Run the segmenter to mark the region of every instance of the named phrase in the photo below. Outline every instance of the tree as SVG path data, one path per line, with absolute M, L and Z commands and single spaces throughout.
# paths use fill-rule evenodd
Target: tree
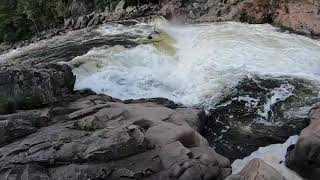
M 40 5 L 42 1 L 40 0 L 18 0 L 17 9 L 18 13 L 20 13 L 26 15 L 28 19 L 32 21 L 37 33 L 39 33 L 39 32 L 36 21 L 35 16 L 35 15 L 39 14 L 35 11 L 40 8 L 39 5 L 40 2 Z

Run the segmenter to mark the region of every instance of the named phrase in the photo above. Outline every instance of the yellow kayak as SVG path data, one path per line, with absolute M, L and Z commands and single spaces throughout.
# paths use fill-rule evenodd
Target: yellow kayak
M 143 43 L 146 44 L 153 44 L 157 49 L 170 55 L 173 56 L 176 54 L 176 47 L 174 45 L 176 42 L 170 35 L 164 32 L 161 32 L 161 33 L 153 35 L 153 38 L 151 39 L 147 39 L 143 40 Z

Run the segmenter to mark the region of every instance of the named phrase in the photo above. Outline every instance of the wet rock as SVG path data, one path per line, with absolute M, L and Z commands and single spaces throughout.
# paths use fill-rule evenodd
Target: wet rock
M 201 128 L 200 133 L 207 139 L 211 145 L 216 147 L 217 152 L 224 155 L 232 160 L 245 157 L 260 147 L 266 146 L 270 144 L 283 143 L 291 136 L 297 134 L 308 125 L 308 111 L 317 103 L 311 100 L 317 96 L 317 87 L 310 82 L 300 79 L 263 77 L 244 78 L 230 93 L 225 94 L 221 101 L 212 108 L 207 116 L 202 116 Z
M 299 137 L 297 144 L 289 147 L 287 152 L 285 164 L 288 167 L 304 177 L 314 180 L 318 179 L 320 175 L 320 160 L 319 158 L 320 140 L 319 136 L 320 132 L 320 111 L 319 107 L 311 112 L 311 121 L 309 126 L 302 131 Z
M 50 64 L 46 65 L 41 65 L 33 67 L 27 68 L 29 67 L 18 67 L 2 68 L 0 72 L 0 91 L 1 107 L 5 107 L 2 113 L 8 113 L 4 110 L 9 107 L 8 112 L 13 112 L 10 108 L 14 108 L 12 104 L 16 104 L 18 109 L 31 109 L 43 106 L 57 101 L 63 97 L 69 94 L 73 91 L 74 81 L 75 83 L 75 77 L 72 72 L 70 67 L 63 65 Z
M 275 169 L 264 162 L 263 160 L 259 159 L 253 159 L 242 169 L 240 173 L 236 175 L 232 175 L 225 179 L 228 180 L 285 180 L 285 178 Z

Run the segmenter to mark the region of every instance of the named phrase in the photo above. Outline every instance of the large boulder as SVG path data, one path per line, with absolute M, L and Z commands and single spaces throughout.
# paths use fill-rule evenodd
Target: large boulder
M 285 178 L 275 169 L 260 159 L 252 159 L 241 171 L 241 172 L 235 175 L 233 175 L 229 176 L 226 180 L 285 180 Z
M 41 107 L 44 105 L 50 104 L 59 100 L 73 91 L 75 80 L 75 76 L 74 76 L 70 67 L 66 65 L 47 64 L 45 65 L 40 65 L 32 67 L 16 67 L 4 68 L 0 69 L 0 114 L 8 113 L 13 112 L 17 109 L 31 109 Z
M 0 179 L 4 180 L 29 178 L 34 179 L 62 180 L 67 179 L 74 180 L 101 179 L 142 179 L 183 180 L 188 179 L 192 180 L 213 179 L 221 180 L 230 174 L 231 170 L 229 160 L 215 152 L 201 135 L 189 126 L 186 121 L 197 116 L 198 111 L 180 108 L 176 111 L 158 103 L 165 100 L 158 101 L 146 100 L 142 102 L 123 102 L 104 95 L 96 95 L 89 93 L 76 92 L 76 94 L 68 97 L 64 101 L 50 108 L 49 113 L 49 123 L 22 135 L 9 144 L 0 148 Z
M 302 131 L 299 137 L 297 144 L 289 147 L 286 157 L 286 166 L 303 176 L 313 180 L 318 180 L 320 176 L 320 108 L 311 111 L 311 121 L 309 126 Z

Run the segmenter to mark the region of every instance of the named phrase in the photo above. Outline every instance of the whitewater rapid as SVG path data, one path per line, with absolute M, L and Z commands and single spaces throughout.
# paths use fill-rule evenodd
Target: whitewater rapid
M 319 82 L 320 78 L 320 42 L 298 35 L 281 32 L 276 28 L 266 24 L 262 25 L 252 25 L 233 22 L 225 23 L 217 23 L 175 26 L 167 24 L 157 24 L 157 28 L 170 34 L 177 42 L 174 46 L 178 49 L 175 56 L 167 55 L 151 45 L 140 45 L 134 48 L 127 49 L 120 46 L 94 48 L 84 55 L 74 58 L 73 62 L 82 61 L 86 63 L 74 70 L 77 75 L 76 89 L 90 88 L 96 92 L 106 94 L 121 99 L 132 99 L 158 97 L 162 97 L 170 99 L 188 106 L 203 104 L 211 104 L 217 101 L 221 95 L 228 91 L 246 76 L 257 75 L 288 76 L 304 78 Z M 124 33 L 138 33 L 143 36 L 154 30 L 147 25 L 139 25 L 129 28 L 119 25 L 115 28 L 111 26 L 104 26 L 97 30 L 103 35 L 112 35 Z
M 148 24 L 139 23 L 133 26 L 127 26 L 119 24 L 106 24 L 92 31 L 83 30 L 70 32 L 64 35 L 41 41 L 0 55 L 0 63 L 13 62 L 20 65 L 27 62 L 58 62 L 70 65 L 77 77 L 75 87 L 79 90 L 88 88 L 98 93 L 106 94 L 122 100 L 144 98 L 163 97 L 188 106 L 216 107 L 231 104 L 233 100 L 245 101 L 248 112 L 257 107 L 259 103 L 266 102 L 257 112 L 264 124 L 277 125 L 272 121 L 264 121 L 274 119 L 273 109 L 275 105 L 291 97 L 296 96 L 295 90 L 307 91 L 312 90 L 318 91 L 320 80 L 320 42 L 306 37 L 281 31 L 277 28 L 267 24 L 253 25 L 232 22 L 186 25 L 172 25 L 161 20 Z M 238 84 L 242 79 L 256 77 L 266 76 L 270 79 L 281 79 L 283 75 L 287 78 L 299 78 L 297 87 L 289 83 L 281 84 L 277 87 L 270 89 L 263 94 L 266 101 L 260 101 L 259 97 L 252 97 L 248 94 L 233 97 L 224 103 L 219 105 L 215 104 Z M 290 144 L 295 143 L 298 137 L 294 135 L 284 144 L 272 145 L 259 149 L 248 157 L 241 160 L 236 160 L 232 166 L 235 174 L 250 160 L 257 157 L 263 159 L 278 170 L 287 178 L 292 180 L 301 178 L 286 168 L 283 164 L 286 149 Z M 150 44 L 137 45 L 137 39 L 146 37 L 154 29 L 168 33 L 177 43 L 171 44 L 177 48 L 176 54 L 171 56 Z M 291 117 L 306 118 L 311 107 L 300 102 L 301 106 L 289 107 L 293 109 L 280 109 L 288 119 L 296 119 Z M 309 80 L 314 85 L 303 89 L 306 83 L 300 80 Z M 249 132 L 251 127 L 239 125 L 235 128 L 241 128 Z M 228 125 L 220 132 L 225 133 L 231 129 Z M 120 43 L 129 44 L 129 47 L 123 47 Z M 259 119 L 252 119 L 253 124 L 257 122 Z M 307 96 L 314 93 L 305 94 L 301 94 Z M 234 116 L 230 114 L 230 120 Z

